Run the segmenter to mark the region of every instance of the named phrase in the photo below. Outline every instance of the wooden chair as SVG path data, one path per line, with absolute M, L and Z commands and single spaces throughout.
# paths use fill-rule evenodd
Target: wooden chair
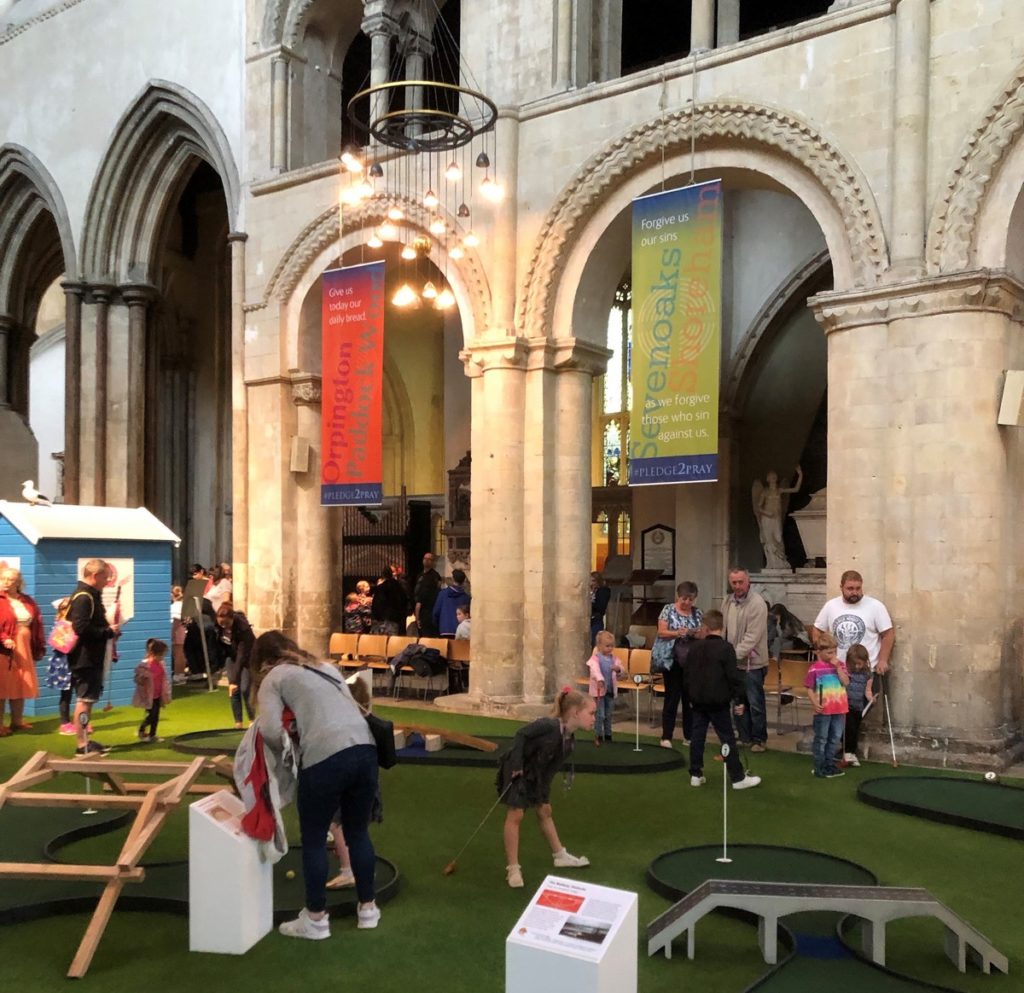
M 765 678 L 764 689 L 766 698 L 775 697 L 777 708 L 776 733 L 780 735 L 784 733 L 782 721 L 783 694 L 791 694 L 792 686 L 783 683 L 781 668 L 778 660 L 773 658 L 769 662 Z
M 419 644 L 424 647 L 436 649 L 447 663 L 449 655 L 449 643 L 450 639 L 444 638 L 424 637 L 419 639 Z M 424 700 L 431 689 L 435 675 L 429 675 L 424 690 Z M 447 684 L 447 669 L 445 672 L 438 674 L 444 678 Z M 447 685 L 444 691 L 447 692 Z
M 361 666 L 370 669 L 374 678 L 378 675 L 390 671 L 387 661 L 387 649 L 388 635 L 368 635 L 364 634 L 359 637 L 357 657 Z
M 449 669 L 453 676 L 452 682 L 456 688 L 457 692 L 466 692 L 468 688 L 468 676 L 471 659 L 471 641 L 464 639 L 449 639 L 448 658 Z
M 394 668 L 394 660 L 406 647 L 416 644 L 417 640 L 415 637 L 403 636 L 388 636 L 385 655 L 388 666 L 394 673 L 394 683 L 392 689 L 392 694 L 396 699 L 399 695 L 400 686 L 403 675 L 411 675 L 414 671 L 410 665 L 403 665 L 396 670 Z
M 647 649 L 634 649 L 628 653 L 625 674 L 619 678 L 619 692 L 633 693 L 635 713 L 639 711 L 639 695 L 642 690 L 647 690 L 650 679 L 650 660 L 651 652 Z M 643 676 L 644 680 L 641 684 L 637 685 L 632 678 L 637 675 Z M 626 652 L 626 649 L 616 649 L 617 652 Z
M 358 642 L 361 635 L 345 633 L 331 633 L 329 645 L 329 656 L 338 662 L 342 669 L 359 669 L 363 667 L 363 663 L 358 657 Z
M 803 727 L 800 717 L 800 704 L 806 697 L 804 682 L 812 655 L 809 650 L 782 650 L 779 662 L 780 684 L 789 687 L 780 694 L 780 706 L 789 704 L 793 705 L 794 723 L 790 730 L 798 730 Z

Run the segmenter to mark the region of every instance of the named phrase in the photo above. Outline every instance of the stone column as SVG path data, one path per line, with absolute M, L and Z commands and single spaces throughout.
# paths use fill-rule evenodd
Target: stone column
M 13 319 L 5 315 L 0 315 L 0 408 L 5 409 L 10 407 L 10 343 L 14 326 Z
M 927 217 L 927 179 L 930 49 L 930 0 L 897 0 L 894 57 L 894 118 L 892 172 L 892 218 L 891 255 L 893 276 L 898 279 L 923 275 Z
M 844 568 L 856 568 L 864 574 L 866 591 L 884 601 L 895 623 L 896 641 L 889 684 L 892 719 L 902 757 L 952 765 L 983 766 L 1009 761 L 1020 748 L 1021 700 L 1005 688 L 1019 683 L 1023 651 L 1019 634 L 1024 616 L 1024 579 L 1019 568 L 1021 512 L 1018 496 L 1024 486 L 1024 447 L 1017 428 L 999 428 L 996 418 L 1004 370 L 1024 360 L 1024 286 L 1005 274 L 980 271 L 892 285 L 881 289 L 817 296 L 814 309 L 829 336 L 829 413 L 828 586 L 833 591 Z
M 65 294 L 65 410 L 64 451 L 64 503 L 74 504 L 79 501 L 80 469 L 81 399 L 81 337 L 82 301 L 85 288 L 83 284 L 66 282 L 61 284 Z
M 370 38 L 371 45 L 370 86 L 376 87 L 389 81 L 391 40 L 398 30 L 398 23 L 383 9 L 385 4 L 377 3 L 372 11 L 370 3 L 366 5 L 367 15 L 363 20 L 361 26 L 363 32 Z M 375 95 L 370 108 L 370 120 L 377 120 L 388 110 L 388 97 L 386 93 Z
M 231 257 L 231 383 L 232 405 L 232 548 L 233 598 L 237 607 L 246 612 L 248 600 L 249 523 L 248 475 L 249 461 L 247 389 L 245 375 L 245 247 L 248 235 L 234 231 L 228 235 Z
M 144 506 L 146 497 L 145 460 L 146 408 L 146 381 L 147 315 L 149 305 L 157 292 L 151 285 L 132 284 L 121 287 L 121 295 L 129 310 L 127 409 L 126 506 L 133 507 Z
M 296 489 L 296 526 L 297 546 L 294 557 L 295 567 L 296 641 L 312 654 L 326 654 L 331 630 L 331 601 L 334 594 L 333 573 L 333 548 L 328 510 L 320 504 L 319 464 L 322 384 L 320 375 L 299 373 L 292 376 L 292 399 L 297 408 L 296 427 L 297 437 L 309 443 L 309 460 L 306 471 L 290 473 Z
M 287 170 L 289 86 L 290 68 L 287 56 L 283 52 L 273 57 L 271 65 L 271 125 L 272 129 L 271 152 L 271 166 L 275 171 L 282 172 Z
M 555 374 L 554 473 L 553 495 L 556 539 L 554 606 L 557 641 L 554 657 L 548 660 L 549 694 L 553 694 L 563 685 L 572 685 L 589 648 L 589 576 L 591 568 L 591 453 L 593 377 L 604 372 L 611 353 L 605 348 L 577 338 L 552 341 Z
M 109 362 L 109 309 L 114 287 L 105 285 L 95 285 L 91 288 L 95 311 L 94 343 L 95 347 L 94 418 L 94 485 L 93 502 L 99 506 L 106 505 L 108 380 Z
M 501 168 L 500 180 L 505 190 L 505 196 L 493 209 L 493 224 L 491 282 L 492 304 L 492 331 L 504 335 L 513 335 L 516 291 L 516 259 L 518 204 L 518 154 L 520 122 L 517 113 L 513 108 L 503 107 L 499 109 L 495 132 L 495 145 L 501 152 L 501 163 L 495 162 L 496 171 Z
M 740 0 L 718 0 L 717 23 L 717 41 L 718 47 L 733 44 L 739 41 L 740 31 Z
M 406 44 L 406 51 L 405 76 L 406 80 L 421 81 L 425 79 L 426 65 L 426 60 L 433 50 L 430 40 L 415 33 Z M 423 110 L 423 87 L 412 87 L 409 92 L 411 100 L 410 110 L 419 111 Z M 413 137 L 418 137 L 422 132 L 422 127 L 416 125 L 413 129 Z
M 691 53 L 699 53 L 711 50 L 714 46 L 715 16 L 715 5 L 714 0 L 692 0 L 691 13 Z
M 556 8 L 555 39 L 555 90 L 564 90 L 570 87 L 572 79 L 572 40 L 573 6 L 572 0 L 558 0 Z
M 526 342 L 521 338 L 474 341 L 462 355 L 473 382 L 472 450 L 473 458 L 471 535 L 474 633 L 474 653 L 471 695 L 478 705 L 505 710 L 520 703 L 523 691 L 523 624 L 524 554 L 523 471 Z

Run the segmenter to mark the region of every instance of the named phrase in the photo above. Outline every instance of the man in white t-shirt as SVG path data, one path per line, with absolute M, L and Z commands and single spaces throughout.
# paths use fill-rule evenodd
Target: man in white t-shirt
M 843 573 L 840 584 L 841 596 L 828 600 L 815 620 L 811 631 L 815 644 L 820 633 L 830 632 L 838 642 L 838 658 L 845 662 L 847 650 L 854 644 L 862 644 L 867 650 L 872 671 L 883 675 L 887 673 L 895 636 L 892 621 L 886 607 L 879 600 L 863 594 L 863 579 L 858 572 L 850 570 Z

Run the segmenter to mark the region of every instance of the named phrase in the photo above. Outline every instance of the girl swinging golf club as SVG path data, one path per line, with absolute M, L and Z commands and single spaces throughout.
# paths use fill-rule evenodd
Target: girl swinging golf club
M 507 882 L 510 887 L 521 888 L 524 884 L 519 858 L 519 837 L 520 825 L 527 808 L 535 808 L 540 828 L 552 851 L 554 866 L 558 868 L 577 868 L 589 865 L 589 859 L 568 853 L 560 841 L 551 811 L 550 792 L 552 780 L 574 748 L 574 731 L 593 729 L 595 716 L 595 700 L 566 686 L 558 695 L 553 716 L 538 719 L 519 729 L 509 750 L 502 756 L 496 784 L 500 797 L 508 808 L 504 825 L 504 842 L 507 865 Z

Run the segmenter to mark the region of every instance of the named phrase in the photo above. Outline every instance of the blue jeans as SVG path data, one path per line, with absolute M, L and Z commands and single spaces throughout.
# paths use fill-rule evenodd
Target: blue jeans
M 594 730 L 595 737 L 611 739 L 612 735 L 612 718 L 616 698 L 607 692 L 605 696 L 596 699 L 596 712 Z
M 248 668 L 242 668 L 239 675 L 238 689 L 229 699 L 235 724 L 241 724 L 242 718 L 243 702 L 250 722 L 254 717 L 250 696 L 251 677 Z
M 825 715 L 817 713 L 813 718 L 813 749 L 814 775 L 821 777 L 837 772 L 836 757 L 843 739 L 846 714 Z
M 359 901 L 365 904 L 374 900 L 375 855 L 368 828 L 378 781 L 377 751 L 374 745 L 359 745 L 349 747 L 310 767 L 300 769 L 298 780 L 298 806 L 307 910 L 315 913 L 325 910 L 328 861 L 325 838 L 334 815 L 340 808 L 342 828 L 349 851 Z
M 766 702 L 764 689 L 767 667 L 745 670 L 747 705 L 742 715 L 736 718 L 738 734 L 741 741 L 756 744 L 765 744 L 768 739 L 766 713 Z

